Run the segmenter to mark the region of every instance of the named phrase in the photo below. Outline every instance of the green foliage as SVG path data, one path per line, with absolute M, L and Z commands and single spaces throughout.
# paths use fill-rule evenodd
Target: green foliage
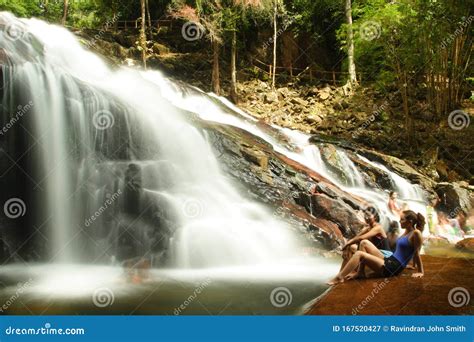
M 40 4 L 38 0 L 0 0 L 0 11 L 7 11 L 11 12 L 16 15 L 22 17 L 30 17 L 37 16 L 41 15 L 42 11 Z
M 472 0 L 352 0 L 352 11 L 356 70 L 366 84 L 371 81 L 380 92 L 387 92 L 406 87 L 411 95 L 432 91 L 427 97 L 436 97 L 440 91 L 438 86 L 430 85 L 428 80 L 443 75 L 452 87 L 465 86 L 457 93 L 466 94 L 473 86 L 472 75 L 474 64 L 467 62 L 472 51 L 474 21 Z M 309 38 L 305 48 L 305 62 L 323 65 L 317 56 L 311 60 L 311 51 L 307 47 L 321 50 L 335 60 L 333 64 L 341 69 L 336 71 L 347 71 L 346 57 L 347 51 L 346 37 L 348 29 L 342 0 L 148 0 L 152 19 L 157 19 L 167 14 L 169 9 L 187 8 L 188 12 L 175 16 L 191 20 L 190 14 L 205 26 L 209 38 L 216 39 L 225 46 L 229 46 L 234 33 L 237 33 L 238 46 L 247 47 L 254 43 L 257 32 L 272 32 L 274 4 L 278 4 L 278 28 L 284 31 L 291 31 L 297 39 Z M 67 25 L 82 28 L 99 28 L 116 16 L 121 20 L 136 20 L 140 15 L 140 0 L 69 0 Z M 9 11 L 20 17 L 38 17 L 53 22 L 60 22 L 63 15 L 64 0 L 0 0 L 0 10 Z M 438 113 L 447 108 L 437 108 Z M 449 98 L 456 92 L 456 88 L 451 95 L 444 97 Z M 266 48 L 271 49 L 270 43 Z

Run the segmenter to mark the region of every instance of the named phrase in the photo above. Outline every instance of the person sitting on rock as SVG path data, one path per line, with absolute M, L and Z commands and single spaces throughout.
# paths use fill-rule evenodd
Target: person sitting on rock
M 347 279 L 356 278 L 351 275 L 359 268 L 359 273 L 364 272 L 365 265 L 375 272 L 376 276 L 383 277 L 389 277 L 396 276 L 402 272 L 407 266 L 409 262 L 413 259 L 418 272 L 411 274 L 414 278 L 423 277 L 424 273 L 420 252 L 423 242 L 422 233 L 425 223 L 425 217 L 421 214 L 409 210 L 404 211 L 399 223 L 406 230 L 403 234 L 397 241 L 396 250 L 390 257 L 386 257 L 376 248 L 369 242 L 362 242 L 364 251 L 360 250 L 355 253 L 340 272 L 331 280 L 326 284 L 333 285 L 343 282 Z
M 343 262 L 341 266 L 341 271 L 348 261 L 359 248 L 359 242 L 365 239 L 371 241 L 373 245 L 377 248 L 381 250 L 389 257 L 389 246 L 386 232 L 380 224 L 380 217 L 377 211 L 374 207 L 368 207 L 364 212 L 364 217 L 368 227 L 363 229 L 354 237 L 348 241 L 346 243 L 343 247 Z
M 396 247 L 396 243 L 398 239 L 400 231 L 399 226 L 399 222 L 394 221 L 390 223 L 389 228 L 387 233 L 387 237 L 389 246 L 389 248 L 392 252 L 395 251 Z

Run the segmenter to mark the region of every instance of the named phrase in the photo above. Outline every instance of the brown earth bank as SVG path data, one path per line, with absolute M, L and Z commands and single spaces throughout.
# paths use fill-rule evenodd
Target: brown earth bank
M 385 278 L 372 278 L 361 280 L 348 281 L 333 287 L 315 301 L 307 311 L 307 315 L 472 315 L 474 311 L 474 301 L 469 297 L 474 296 L 474 258 L 446 258 L 423 255 L 422 257 L 425 273 L 424 278 L 412 278 L 410 274 L 415 271 L 405 270 L 399 277 Z

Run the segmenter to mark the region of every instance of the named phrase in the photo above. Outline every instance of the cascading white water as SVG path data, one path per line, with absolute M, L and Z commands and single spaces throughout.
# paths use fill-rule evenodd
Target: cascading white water
M 36 90 L 29 93 L 36 108 L 36 134 L 41 137 L 50 220 L 53 231 L 53 259 L 63 261 L 79 260 L 75 241 L 79 231 L 84 229 L 83 219 L 91 216 L 104 205 L 104 201 L 118 192 L 127 192 L 127 182 L 138 173 L 143 191 L 137 198 L 138 205 L 171 208 L 170 220 L 177 221 L 168 248 L 173 265 L 183 267 L 260 263 L 295 257 L 298 243 L 286 227 L 259 205 L 243 199 L 221 174 L 217 163 L 207 142 L 196 129 L 184 121 L 174 107 L 197 113 L 201 118 L 239 127 L 271 143 L 278 152 L 316 171 L 347 191 L 362 197 L 377 207 L 384 217 L 389 217 L 386 192 L 367 188 L 360 172 L 342 149 L 337 149 L 337 156 L 346 172 L 345 184 L 330 172 L 322 159 L 318 146 L 308 143 L 309 135 L 273 126 L 286 141 L 259 128 L 256 120 L 224 99 L 195 89 L 195 94 L 183 94 L 181 89 L 156 71 L 139 72 L 125 68 L 113 72 L 95 55 L 84 50 L 74 36 L 65 29 L 36 20 L 19 20 L 3 12 L 1 18 L 10 25 L 17 25 L 24 33 L 20 39 L 9 39 L 3 30 L 1 46 L 15 62 L 15 76 L 9 87 L 23 83 Z M 149 236 L 150 223 L 124 213 L 120 224 L 116 224 L 97 238 L 93 237 L 97 258 L 115 258 L 125 222 L 125 230 L 133 230 L 132 239 L 139 240 L 139 248 L 149 252 L 153 244 Z M 358 157 L 389 174 L 402 197 L 417 204 L 422 212 L 424 199 L 416 187 L 383 166 Z M 81 190 L 87 199 L 85 208 L 78 208 L 75 194 Z M 116 207 L 126 206 L 124 199 L 118 196 Z M 119 181 L 110 181 L 119 174 Z M 95 233 L 86 230 L 86 235 Z
M 276 126 L 272 126 L 275 130 L 287 138 L 285 144 L 273 135 L 259 128 L 257 124 L 257 120 L 235 106 L 226 99 L 211 93 L 207 94 L 195 88 L 195 94 L 188 94 L 184 93 L 170 81 L 157 72 L 144 73 L 144 77 L 158 85 L 166 98 L 175 105 L 198 115 L 203 119 L 235 126 L 245 130 L 271 143 L 275 150 L 321 174 L 345 191 L 361 197 L 378 209 L 385 227 L 388 227 L 390 221 L 399 219 L 388 210 L 388 191 L 367 187 L 361 173 L 357 167 L 342 149 L 336 147 L 337 159 L 345 172 L 343 181 L 328 170 L 326 163 L 322 159 L 320 150 L 318 146 L 309 142 L 310 136 L 301 132 Z M 381 170 L 389 176 L 394 186 L 396 191 L 400 193 L 403 202 L 407 203 L 409 208 L 426 215 L 426 201 L 423 192 L 419 186 L 411 183 L 379 163 L 373 162 L 362 156 L 356 155 L 360 159 Z
M 52 230 L 52 261 L 66 262 L 79 261 L 80 249 L 85 244 L 92 248 L 93 260 L 115 259 L 124 230 L 141 251 L 130 252 L 128 256 L 148 256 L 153 244 L 163 243 L 159 237 L 152 240 L 151 231 L 156 228 L 143 221 L 142 214 L 151 208 L 167 209 L 174 232 L 169 243 L 170 265 L 178 267 L 201 267 L 255 264 L 288 260 L 301 254 L 297 239 L 291 230 L 260 205 L 244 199 L 223 176 L 208 144 L 198 130 L 184 121 L 177 110 L 163 99 L 156 85 L 145 80 L 136 70 L 123 69 L 113 72 L 97 57 L 84 49 L 73 35 L 65 29 L 39 20 L 19 20 L 6 13 L 1 13 L 2 20 L 24 33 L 19 39 L 10 39 L 5 30 L 0 32 L 0 46 L 14 63 L 14 75 L 4 72 L 5 81 L 12 90 L 21 84 L 35 105 L 36 137 L 45 134 L 42 144 L 44 173 L 48 196 L 47 204 Z M 109 218 L 105 209 L 97 219 L 100 225 L 84 227 L 83 219 L 93 216 L 111 197 L 116 201 L 109 206 L 115 206 L 122 216 Z M 124 213 L 120 208 L 133 205 L 120 197 L 135 191 L 139 209 L 135 216 L 133 207 Z M 79 192 L 86 203 L 76 203 Z M 129 189 L 132 182 L 139 182 L 140 186 Z M 41 49 L 35 52 L 31 47 L 40 45 Z M 36 57 L 33 61 L 26 60 L 30 54 Z M 103 231 L 105 226 L 110 227 L 110 231 Z

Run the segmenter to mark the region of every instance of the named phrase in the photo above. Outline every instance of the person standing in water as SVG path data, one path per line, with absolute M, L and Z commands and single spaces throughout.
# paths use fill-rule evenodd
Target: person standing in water
M 393 191 L 392 190 L 389 194 L 388 208 L 392 214 L 398 217 L 401 217 L 402 210 L 401 210 L 396 201 L 398 196 L 397 192 Z
M 402 228 L 406 229 L 401 237 L 397 240 L 396 249 L 393 255 L 389 257 L 384 257 L 382 253 L 369 242 L 364 242 L 364 251 L 357 251 L 351 258 L 340 272 L 326 284 L 334 285 L 342 282 L 359 267 L 363 270 L 365 266 L 369 267 L 379 277 L 390 277 L 399 275 L 407 266 L 412 258 L 418 272 L 412 274 L 412 277 L 419 278 L 424 276 L 424 269 L 420 255 L 420 251 L 423 243 L 422 233 L 425 223 L 425 217 L 421 214 L 408 210 L 403 212 L 400 221 Z

